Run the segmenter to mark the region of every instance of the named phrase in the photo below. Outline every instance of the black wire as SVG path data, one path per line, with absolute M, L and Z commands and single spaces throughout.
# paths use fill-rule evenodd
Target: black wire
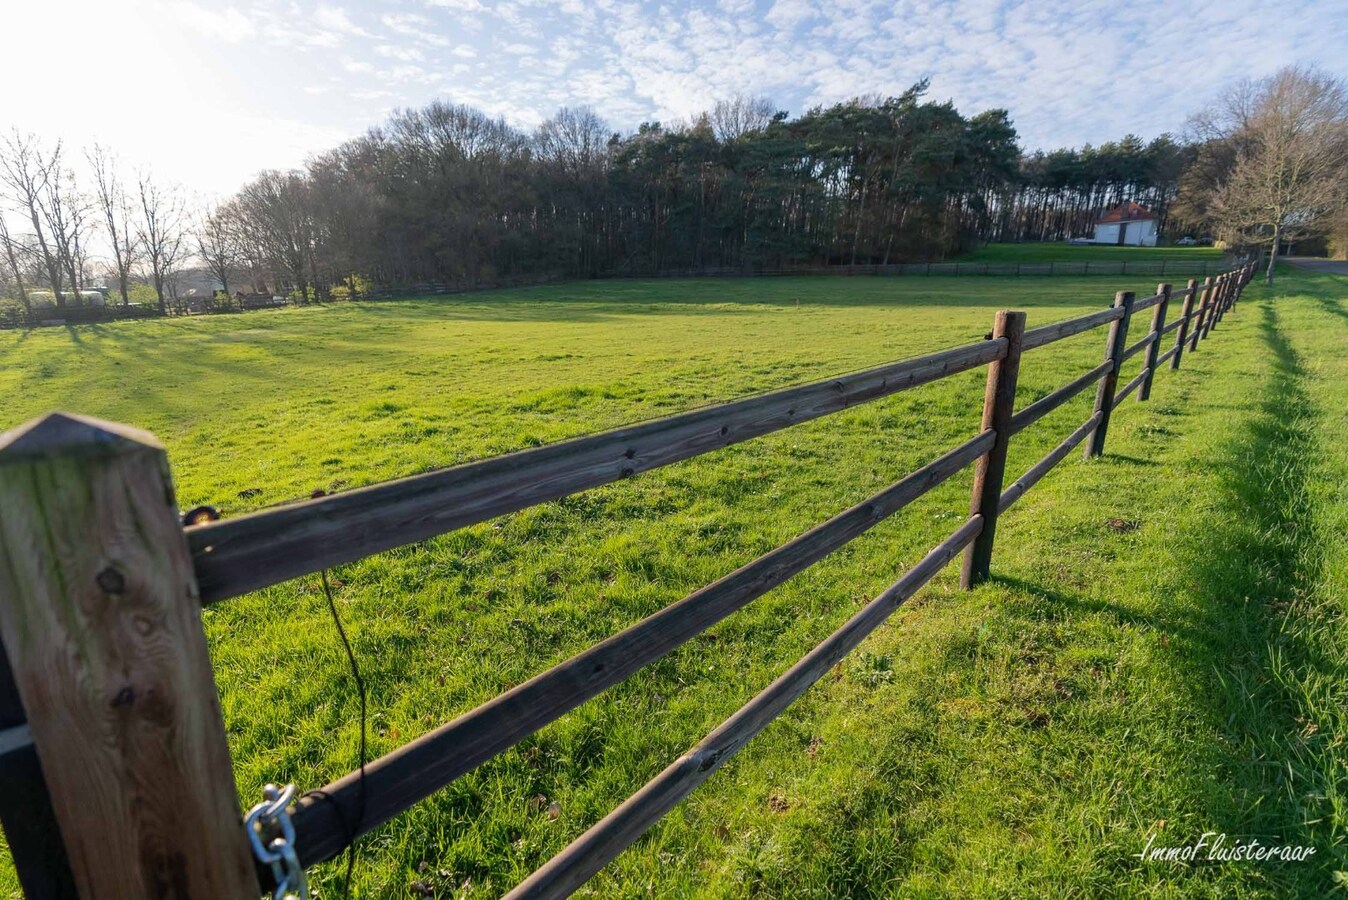
M 347 846 L 347 864 L 343 897 L 350 897 L 355 859 L 356 837 L 365 818 L 366 798 L 367 730 L 367 693 L 352 646 L 341 621 L 327 577 L 327 569 L 320 572 L 322 586 L 333 621 L 348 658 L 352 676 L 358 690 L 360 705 L 359 771 L 357 811 L 354 826 L 349 829 L 350 839 Z

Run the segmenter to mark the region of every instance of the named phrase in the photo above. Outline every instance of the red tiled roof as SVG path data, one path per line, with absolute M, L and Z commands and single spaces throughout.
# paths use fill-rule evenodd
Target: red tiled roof
M 1158 217 L 1149 210 L 1135 202 L 1129 201 L 1109 211 L 1100 219 L 1098 224 L 1105 224 L 1141 220 L 1154 220 Z

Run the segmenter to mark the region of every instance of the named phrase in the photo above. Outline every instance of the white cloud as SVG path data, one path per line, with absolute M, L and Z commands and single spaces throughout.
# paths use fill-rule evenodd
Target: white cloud
M 439 96 L 470 103 L 524 125 L 542 120 L 562 105 L 592 104 L 616 129 L 630 129 L 645 119 L 682 120 L 735 93 L 764 94 L 792 112 L 869 93 L 894 94 L 930 75 L 932 100 L 952 99 L 965 114 L 1006 106 L 1029 148 L 1098 143 L 1132 131 L 1147 137 L 1176 128 L 1225 82 L 1246 75 L 1260 76 L 1290 62 L 1314 62 L 1348 76 L 1348 57 L 1340 48 L 1348 0 L 1286 0 L 1276 17 L 1263 16 L 1262 0 L 1228 0 L 1195 8 L 1162 0 L 797 0 L 249 0 L 9 0 L 3 14 L 7 34 L 61 34 L 64 45 L 117 47 L 117 78 L 90 78 L 87 71 L 51 66 L 41 41 L 22 40 L 5 45 L 10 71 L 42 71 L 45 76 L 0 98 L 0 131 L 14 125 L 88 144 L 91 135 L 183 180 L 227 190 L 262 165 L 287 166 L 375 123 L 386 107 L 421 105 Z M 154 140 L 126 109 L 125 84 L 156 83 L 156 101 L 181 112 L 172 125 L 183 133 L 285 134 L 285 141 L 205 142 L 230 152 L 202 153 L 199 142 Z
M 423 53 L 414 47 L 384 44 L 374 47 L 376 53 L 384 57 L 406 62 L 416 62 L 424 59 Z
M 252 37 L 258 32 L 252 20 L 234 7 L 228 7 L 218 11 L 205 8 L 189 2 L 175 2 L 167 5 L 167 12 L 181 22 L 215 39 L 231 43 L 236 43 Z
M 329 31 L 349 35 L 363 37 L 370 37 L 369 33 L 355 24 L 343 7 L 319 5 L 314 14 L 314 21 L 322 28 Z
M 432 46 L 448 46 L 450 42 L 446 37 L 433 30 L 434 24 L 428 17 L 417 14 L 406 13 L 402 14 L 387 14 L 381 17 L 381 25 L 398 35 Z

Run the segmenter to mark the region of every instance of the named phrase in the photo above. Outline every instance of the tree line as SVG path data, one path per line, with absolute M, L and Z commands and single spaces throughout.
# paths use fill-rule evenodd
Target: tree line
M 107 279 L 115 283 L 123 305 L 129 305 L 134 286 L 151 284 L 160 310 L 166 311 L 171 276 L 192 256 L 191 225 L 183 192 L 142 172 L 128 183 L 113 153 L 97 144 L 83 154 L 83 160 L 73 160 L 62 142 L 47 144 L 37 136 L 14 131 L 0 140 L 0 245 L 7 267 L 1 286 L 31 310 L 35 300 L 48 296 L 56 308 L 84 302 L 92 285 Z M 5 211 L 22 225 L 11 229 Z
M 734 97 L 677 126 L 647 122 L 628 135 L 616 133 L 590 108 L 565 108 L 528 133 L 469 107 L 442 102 L 393 113 L 386 122 L 290 171 L 264 171 L 224 202 L 195 212 L 180 189 L 141 173 L 127 178 L 111 153 L 98 145 L 73 161 L 63 146 L 15 131 L 0 143 L 0 199 L 17 228 L 0 223 L 5 292 L 23 299 L 42 290 L 60 307 L 99 277 L 115 285 L 122 305 L 144 284 L 162 311 L 177 302 L 177 275 L 186 264 L 206 269 L 226 293 L 282 293 L 302 301 L 357 295 L 370 287 L 447 282 L 466 287 L 532 277 L 586 277 L 710 269 L 748 272 L 801 265 L 876 264 L 944 259 L 986 241 L 1043 241 L 1088 234 L 1102 211 L 1130 199 L 1154 209 L 1165 231 L 1213 233 L 1235 244 L 1274 243 L 1330 230 L 1343 215 L 1343 84 L 1312 70 L 1289 69 L 1268 80 L 1238 84 L 1193 122 L 1187 142 L 1166 135 L 1147 143 L 1132 135 L 1096 146 L 1023 154 L 1007 112 L 993 109 L 967 118 L 950 104 L 928 101 L 926 81 L 895 97 L 870 96 L 811 109 L 793 118 L 762 98 Z M 1262 196 L 1280 172 L 1287 185 L 1279 198 Z

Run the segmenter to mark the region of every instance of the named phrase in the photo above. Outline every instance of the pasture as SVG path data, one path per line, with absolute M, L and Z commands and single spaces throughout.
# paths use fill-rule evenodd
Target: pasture
M 1348 553 L 1331 538 L 1346 525 L 1348 279 L 1289 272 L 1274 303 L 1257 286 L 1178 372 L 1159 372 L 1150 402 L 1119 407 L 1104 459 L 1065 462 L 1002 519 L 991 584 L 960 594 L 952 567 L 587 889 L 603 896 L 824 896 L 1171 892 L 1179 896 L 1316 894 L 1348 865 L 1341 722 Z M 1154 285 L 1076 278 L 835 278 L 587 283 L 409 301 L 0 333 L 0 428 L 57 407 L 146 427 L 168 445 L 182 507 L 211 503 L 225 515 L 504 452 L 967 342 L 988 332 L 996 308 L 1028 309 L 1030 327 L 1105 307 L 1116 287 L 1148 293 Z M 690 461 L 331 571 L 332 582 L 370 693 L 370 754 L 383 753 L 731 570 L 909 472 L 979 429 L 982 369 Z M 916 560 L 968 510 L 967 471 L 874 531 L 364 840 L 356 857 L 357 896 L 493 896 L 503 892 L 693 743 Z M 270 780 L 315 788 L 357 766 L 357 697 L 316 579 L 304 579 L 216 605 L 204 613 L 244 805 Z M 1178 867 L 1136 860 L 1151 835 L 1179 844 L 1207 831 L 1267 834 L 1318 847 L 1310 864 Z M 1103 349 L 1099 331 L 1025 356 L 1018 408 L 1097 364 Z M 1019 475 L 1088 414 L 1086 394 L 1012 440 L 1009 475 Z M 320 897 L 340 896 L 343 866 L 331 863 L 312 874 Z

